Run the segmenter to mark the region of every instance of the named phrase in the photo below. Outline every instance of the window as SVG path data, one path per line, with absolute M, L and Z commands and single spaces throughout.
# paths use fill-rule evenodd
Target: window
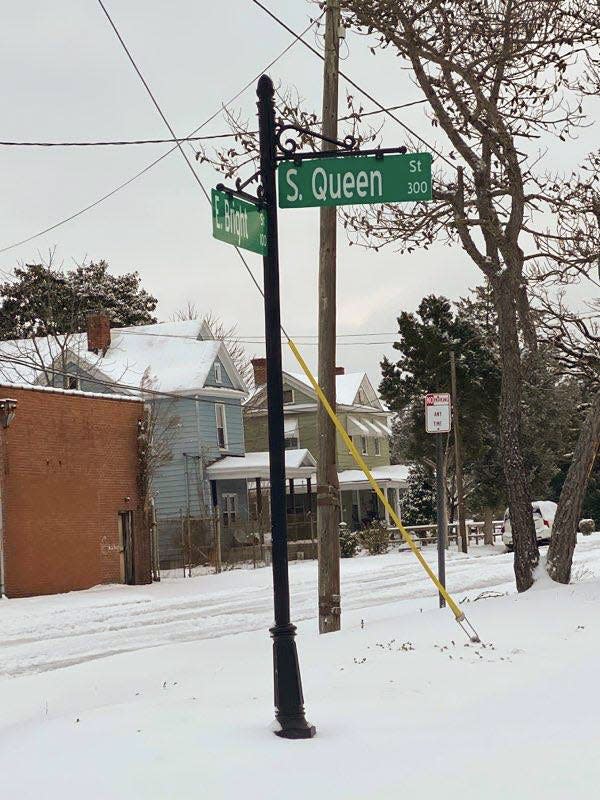
M 214 365 L 214 375 L 215 383 L 220 384 L 222 384 L 222 365 L 218 362 L 217 361 Z
M 360 447 L 362 456 L 363 455 L 367 455 L 368 453 L 368 440 L 366 436 L 360 436 L 359 439 Z
M 294 403 L 294 393 L 292 389 L 284 389 L 283 392 L 283 403 L 286 404 L 290 404 Z
M 381 442 L 380 438 L 376 437 L 374 443 L 374 451 L 376 456 L 380 456 L 381 454 Z
M 222 404 L 216 404 L 215 407 L 216 421 L 217 439 L 218 447 L 222 450 L 226 450 L 228 445 L 227 436 L 225 406 Z
M 363 405 L 367 405 L 368 404 L 368 400 L 365 392 L 361 387 L 358 392 L 358 400 L 359 404 Z
M 285 438 L 284 443 L 285 441 L 285 449 L 298 449 L 299 445 L 299 441 L 297 436 L 290 436 Z
M 79 377 L 75 375 L 67 375 L 67 389 L 72 390 L 76 390 L 80 389 L 80 384 Z
M 223 523 L 225 527 L 235 523 L 237 511 L 237 494 L 222 494 L 222 501 Z

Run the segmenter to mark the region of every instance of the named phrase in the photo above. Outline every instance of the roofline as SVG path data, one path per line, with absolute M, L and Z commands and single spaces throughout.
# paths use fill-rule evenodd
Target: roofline
M 132 395 L 109 393 L 86 392 L 86 391 L 66 389 L 55 387 L 4 382 L 0 382 L 0 390 L 5 388 L 41 392 L 100 399 L 144 403 L 143 398 Z

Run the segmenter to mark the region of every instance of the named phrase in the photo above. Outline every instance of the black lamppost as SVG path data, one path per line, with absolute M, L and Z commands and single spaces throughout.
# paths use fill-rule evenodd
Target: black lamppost
M 266 213 L 267 254 L 263 258 L 268 411 L 272 545 L 272 558 L 275 625 L 270 629 L 273 641 L 274 687 L 276 718 L 281 727 L 275 732 L 278 736 L 295 739 L 313 737 L 316 732 L 315 727 L 309 724 L 305 717 L 300 671 L 295 639 L 296 627 L 290 622 L 290 608 L 287 538 L 284 428 L 280 309 L 276 176 L 276 147 L 274 89 L 271 79 L 264 74 L 258 82 L 257 93 L 259 100 L 260 170 L 263 206 Z

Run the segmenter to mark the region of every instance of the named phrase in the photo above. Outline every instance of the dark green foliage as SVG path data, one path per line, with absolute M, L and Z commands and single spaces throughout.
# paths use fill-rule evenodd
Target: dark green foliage
M 447 298 L 430 295 L 423 299 L 416 314 L 403 312 L 398 319 L 399 340 L 393 346 L 401 354 L 396 364 L 385 358 L 381 364 L 383 377 L 379 387 L 381 395 L 393 411 L 399 411 L 393 452 L 397 459 L 428 463 L 435 462 L 435 438 L 425 432 L 423 402 L 427 392 L 450 392 L 450 350 L 455 352 L 465 471 L 489 473 L 489 479 L 476 481 L 480 487 L 478 499 L 482 504 L 498 502 L 498 487 L 502 485 L 498 460 L 498 401 L 500 389 L 500 371 L 496 349 L 495 318 L 488 291 L 480 289 L 470 298 L 459 303 L 455 312 Z
M 585 497 L 581 514 L 581 518 L 590 518 L 595 521 L 597 529 L 600 528 L 600 454 L 596 459 L 596 461 L 591 473 Z M 557 502 L 569 467 L 569 459 L 566 458 L 561 462 L 559 471 L 555 474 L 551 482 L 551 490 L 549 494 L 549 498 Z
M 381 521 L 374 520 L 370 523 L 370 527 L 364 530 L 360 531 L 359 536 L 361 546 L 371 555 L 375 555 L 387 553 L 389 548 L 389 535 L 387 527 Z
M 85 330 L 87 313 L 102 309 L 108 313 L 113 327 L 131 326 L 156 322 L 153 312 L 158 301 L 141 287 L 137 271 L 118 276 L 108 274 L 108 263 L 102 261 L 79 266 L 72 270 L 63 272 L 41 264 L 31 264 L 15 268 L 16 280 L 0 284 L 0 339 L 14 339 L 79 332 Z
M 406 525 L 421 525 L 434 523 L 436 518 L 435 482 L 431 472 L 421 465 L 417 464 L 410 467 L 407 483 L 407 489 L 402 498 L 402 522 Z
M 351 558 L 355 556 L 359 547 L 359 540 L 358 535 L 356 532 L 349 530 L 346 524 L 341 524 L 339 528 L 340 554 L 342 558 Z
M 507 502 L 499 439 L 498 407 L 500 392 L 500 368 L 498 356 L 496 316 L 489 292 L 485 287 L 479 287 L 455 304 L 455 311 L 446 298 L 430 296 L 423 299 L 416 314 L 402 313 L 398 320 L 399 340 L 394 346 L 401 356 L 398 363 L 383 360 L 380 390 L 383 398 L 397 414 L 391 451 L 396 461 L 410 461 L 432 468 L 435 461 L 433 438 L 424 432 L 423 396 L 429 391 L 450 391 L 449 349 L 455 349 L 465 481 L 468 508 L 471 513 L 480 512 L 485 505 L 500 510 Z M 584 391 L 579 382 L 560 373 L 551 344 L 541 343 L 536 353 L 529 353 L 524 360 L 523 379 L 523 451 L 535 499 L 557 499 L 570 462 L 570 456 L 582 422 Z M 585 516 L 600 516 L 600 478 L 593 475 L 585 505 Z M 433 521 L 435 513 L 407 510 L 409 525 Z M 409 491 L 419 495 L 418 483 L 424 483 L 426 470 L 413 475 L 415 485 Z M 448 464 L 449 486 L 453 475 L 453 444 L 450 438 Z M 413 508 L 412 499 L 407 508 Z

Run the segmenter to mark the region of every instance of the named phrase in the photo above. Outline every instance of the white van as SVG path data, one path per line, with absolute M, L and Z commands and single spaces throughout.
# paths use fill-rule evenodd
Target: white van
M 557 507 L 557 504 L 551 501 L 535 501 L 532 503 L 533 515 L 537 540 L 540 543 L 547 543 L 550 539 Z M 504 515 L 504 519 L 502 529 L 502 540 L 504 544 L 509 550 L 513 550 L 513 545 L 512 532 L 509 511 L 508 508 Z

